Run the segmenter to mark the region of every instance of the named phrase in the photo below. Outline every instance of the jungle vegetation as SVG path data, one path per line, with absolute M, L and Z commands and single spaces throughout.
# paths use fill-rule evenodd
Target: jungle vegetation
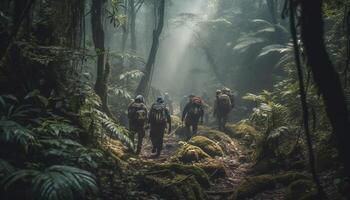
M 118 0 L 0 0 L 0 199 L 33 199 L 51 200 L 92 199 L 279 199 L 329 199 L 342 200 L 350 199 L 350 113 L 350 0 Z M 143 94 L 149 107 L 163 93 L 170 93 L 176 111 L 172 117 L 173 132 L 165 136 L 164 151 L 159 159 L 151 159 L 147 133 L 141 155 L 134 155 L 135 148 L 128 127 L 127 106 L 136 95 Z M 184 95 L 194 94 L 200 96 L 205 93 L 209 96 L 208 107 L 209 121 L 199 126 L 199 134 L 186 141 L 183 136 L 185 131 L 180 118 L 179 104 Z M 235 106 L 224 131 L 217 130 L 215 119 L 211 117 L 215 91 L 224 87 L 231 88 L 235 96 Z

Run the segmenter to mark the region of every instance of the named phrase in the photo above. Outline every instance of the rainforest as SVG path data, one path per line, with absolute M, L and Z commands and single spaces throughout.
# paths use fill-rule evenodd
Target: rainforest
M 0 199 L 5 200 L 350 200 L 350 0 L 0 0 Z

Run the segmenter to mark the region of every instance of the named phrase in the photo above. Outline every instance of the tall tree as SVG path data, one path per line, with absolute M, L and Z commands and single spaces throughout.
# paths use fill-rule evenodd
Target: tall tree
M 91 13 L 91 17 L 92 37 L 95 48 L 97 55 L 97 75 L 95 85 L 95 92 L 101 99 L 102 104 L 102 108 L 109 116 L 113 116 L 112 115 L 109 110 L 108 105 L 108 88 L 107 83 L 110 70 L 109 69 L 109 65 L 106 65 L 106 61 L 105 38 L 105 34 L 103 26 L 103 21 L 104 17 L 103 15 L 103 11 L 106 1 L 107 0 L 92 0 Z
M 322 8 L 323 0 L 317 0 L 311 1 L 309 0 L 300 0 L 301 14 L 301 36 L 307 58 L 307 63 L 312 72 L 314 81 L 318 87 L 319 91 L 323 98 L 326 108 L 327 114 L 332 126 L 334 135 L 338 143 L 339 153 L 344 165 L 346 174 L 350 179 L 350 158 L 348 154 L 350 151 L 350 146 L 348 143 L 350 140 L 350 126 L 347 107 L 342 86 L 338 74 L 333 65 L 326 50 L 324 42 L 324 23 L 322 15 Z
M 149 56 L 145 66 L 144 75 L 141 80 L 136 91 L 136 94 L 141 94 L 145 96 L 146 97 L 148 96 L 152 77 L 153 70 L 159 45 L 159 38 L 162 32 L 164 24 L 165 4 L 165 0 L 161 0 L 159 3 L 155 3 L 154 7 L 158 6 L 157 13 L 158 22 L 156 27 L 154 31 L 153 32 L 153 39 L 151 48 Z

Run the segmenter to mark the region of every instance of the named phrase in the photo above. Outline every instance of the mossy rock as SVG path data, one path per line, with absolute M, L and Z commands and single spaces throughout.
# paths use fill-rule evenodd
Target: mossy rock
M 170 163 L 172 164 L 168 164 L 154 165 L 149 169 L 153 171 L 167 170 L 174 173 L 186 175 L 194 175 L 196 179 L 201 186 L 205 188 L 209 188 L 210 184 L 209 183 L 209 178 L 205 171 L 199 167 L 191 165 L 187 165 L 176 163 Z
M 201 148 L 204 152 L 213 157 L 218 156 L 223 156 L 224 154 L 222 149 L 217 143 L 210 139 L 206 137 L 202 136 L 196 136 L 192 138 L 191 138 L 188 143 Z
M 183 175 L 175 174 L 168 173 L 170 174 L 162 174 L 162 176 L 147 175 L 142 179 L 141 186 L 142 188 L 151 193 L 154 193 L 165 199 L 174 200 L 182 199 L 197 200 L 207 199 L 206 195 L 202 188 L 193 175 Z
M 130 153 L 126 146 L 121 142 L 119 140 L 111 139 L 111 138 L 104 141 L 106 141 L 104 145 L 106 145 L 111 152 L 113 154 L 117 157 L 123 160 L 125 160 L 130 156 L 129 152 Z
M 317 192 L 315 185 L 311 180 L 301 179 L 293 182 L 288 186 L 286 194 L 286 199 L 289 200 L 314 200 L 318 199 Z
M 197 162 L 203 159 L 209 158 L 211 157 L 200 148 L 196 146 L 189 144 L 185 144 L 179 148 L 175 153 L 175 154 L 172 158 L 173 161 L 179 161 L 185 163 L 190 163 Z
M 194 166 L 198 167 L 204 170 L 211 179 L 228 177 L 227 176 L 227 172 L 226 168 L 222 162 L 218 160 L 214 159 L 209 159 L 199 163 L 195 163 Z
M 242 199 L 250 197 L 252 197 L 258 193 L 266 190 L 275 188 L 276 184 L 281 184 L 286 186 L 290 183 L 294 181 L 307 178 L 307 176 L 301 173 L 293 172 L 283 174 L 279 175 L 262 175 L 250 177 L 248 178 L 238 186 L 238 188 L 236 192 L 236 199 Z
M 251 144 L 255 141 L 256 141 L 260 134 L 259 133 L 255 128 L 245 121 L 241 121 L 235 124 L 230 124 L 226 126 L 226 131 L 230 137 L 240 139 L 245 142 L 245 143 L 250 145 Z
M 249 197 L 253 197 L 256 194 L 262 191 L 270 189 L 275 187 L 274 178 L 272 175 L 259 175 L 261 176 L 250 177 L 248 178 L 238 186 L 236 193 L 236 196 L 235 194 L 237 200 L 244 199 Z
M 227 153 L 228 151 L 227 146 L 234 143 L 232 139 L 226 134 L 223 132 L 208 128 L 208 127 L 203 126 L 199 126 L 199 135 L 205 136 L 206 137 L 214 141 L 214 142 L 218 142 L 223 151 Z

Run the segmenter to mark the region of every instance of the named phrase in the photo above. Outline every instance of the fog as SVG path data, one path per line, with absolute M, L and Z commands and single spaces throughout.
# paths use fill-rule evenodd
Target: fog
M 199 0 L 189 1 L 181 0 L 179 1 L 174 1 L 167 15 L 167 19 L 166 24 L 161 42 L 153 75 L 152 86 L 168 92 L 177 97 L 191 93 L 201 94 L 204 90 L 203 86 L 209 78 L 203 73 L 209 70 L 207 62 L 200 49 L 197 48 L 194 43 L 196 41 L 195 34 L 202 31 L 196 22 L 189 20 L 183 23 L 176 23 L 176 21 L 184 15 L 191 14 L 198 16 L 201 18 L 208 19 L 214 14 L 215 10 L 213 6 L 211 6 L 207 0 Z

